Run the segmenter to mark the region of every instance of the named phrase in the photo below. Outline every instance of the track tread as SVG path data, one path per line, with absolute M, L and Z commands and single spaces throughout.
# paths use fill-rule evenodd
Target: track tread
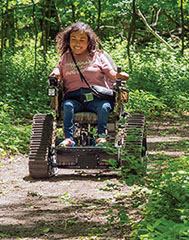
M 124 143 L 125 147 L 125 151 L 127 151 L 128 156 L 129 154 L 132 158 L 138 159 L 142 164 L 143 160 L 143 155 L 147 154 L 146 153 L 146 149 L 144 149 L 144 139 L 146 138 L 145 133 L 146 135 L 145 128 L 145 116 L 141 114 L 131 114 L 127 116 L 126 115 L 124 126 L 121 127 L 125 130 L 123 130 Z M 124 165 L 123 161 L 122 164 Z M 126 163 L 125 163 L 126 165 L 128 164 Z
M 29 172 L 31 177 L 34 178 L 44 178 L 49 177 L 49 163 L 48 161 L 49 149 L 51 145 L 52 136 L 53 128 L 53 116 L 50 114 L 37 114 L 33 116 L 32 133 L 30 143 L 29 164 Z

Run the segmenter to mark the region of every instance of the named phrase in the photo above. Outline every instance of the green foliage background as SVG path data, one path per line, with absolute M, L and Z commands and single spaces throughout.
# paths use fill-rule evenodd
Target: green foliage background
M 57 33 L 60 26 L 64 28 L 75 21 L 83 21 L 89 24 L 97 33 L 103 41 L 102 48 L 111 55 L 117 66 L 121 66 L 123 71 L 127 72 L 131 75 L 127 85 L 130 92 L 130 100 L 125 106 L 125 110 L 132 113 L 144 113 L 148 119 L 172 117 L 182 119 L 183 115 L 189 113 L 189 54 L 187 28 L 189 20 L 188 15 L 189 7 L 188 0 L 173 1 L 169 0 L 164 1 L 144 0 L 119 0 L 84 1 L 72 0 L 64 1 L 56 0 L 52 1 L 42 0 L 9 0 L 0 2 L 1 45 L 0 54 L 0 157 L 9 153 L 29 153 L 29 141 L 31 133 L 31 121 L 34 114 L 39 113 L 49 112 L 50 99 L 46 95 L 48 75 L 56 65 L 59 57 L 56 52 L 53 35 Z M 158 175 L 150 174 L 146 177 L 137 180 L 135 176 L 123 180 L 127 184 L 141 184 L 142 192 L 146 187 L 147 191 L 145 196 L 149 196 L 148 204 L 143 208 L 144 218 L 139 223 L 133 224 L 132 239 L 149 240 L 153 239 L 162 240 L 168 239 L 173 240 L 186 239 L 188 235 L 188 208 L 188 155 L 181 158 L 170 160 L 167 167 L 167 160 L 162 163 L 166 168 Z M 153 28 L 175 51 L 169 50 L 165 45 L 155 38 L 147 31 L 146 27 L 137 14 L 138 8 L 142 11 L 147 21 Z M 113 216 L 111 210 L 110 219 L 113 223 L 118 218 L 120 225 L 128 224 L 129 220 L 122 206 L 116 207 L 117 215 Z M 181 9 L 183 12 L 184 25 L 182 25 Z M 54 2 L 51 7 L 48 2 Z M 142 205 L 139 200 L 138 205 Z
M 130 100 L 125 106 L 126 111 L 131 112 L 143 113 L 150 118 L 161 116 L 166 112 L 182 116 L 183 113 L 189 111 L 189 102 L 188 98 L 189 94 L 189 71 L 187 71 L 188 63 L 187 57 L 181 57 L 176 53 L 170 52 L 162 45 L 157 46 L 157 43 L 147 46 L 138 52 L 136 49 L 132 49 L 131 55 L 132 61 L 132 72 L 128 67 L 128 59 L 126 56 L 126 41 L 122 42 L 117 40 L 114 44 L 107 41 L 104 44 L 104 49 L 109 52 L 116 64 L 122 67 L 122 71 L 130 72 L 130 78 L 128 82 L 128 87 L 130 91 Z M 6 52 L 5 59 L 1 66 L 3 70 L 0 90 L 1 102 L 1 106 L 9 106 L 7 107 L 1 107 L 1 114 L 7 114 L 10 124 L 29 121 L 35 113 L 46 112 L 50 111 L 49 106 L 50 99 L 46 95 L 46 90 L 48 86 L 47 79 L 49 74 L 56 64 L 58 57 L 55 51 L 55 47 L 50 47 L 44 59 L 43 54 L 37 54 L 37 64 L 35 69 L 34 62 L 34 54 L 32 41 L 28 41 L 28 45 L 14 53 L 10 51 Z M 2 137 L 1 146 L 5 150 L 13 149 L 14 141 L 8 143 L 5 141 L 4 131 L 0 132 Z M 19 143 L 16 149 L 19 151 Z M 22 148 L 22 143 L 20 146 Z

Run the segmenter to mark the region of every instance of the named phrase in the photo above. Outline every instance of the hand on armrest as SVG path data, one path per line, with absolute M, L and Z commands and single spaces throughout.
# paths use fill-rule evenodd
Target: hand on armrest
M 54 76 L 58 78 L 58 82 L 61 82 L 62 80 L 61 75 L 60 77 L 60 72 L 58 68 L 55 68 L 50 74 L 49 76 L 52 77 L 50 76 Z

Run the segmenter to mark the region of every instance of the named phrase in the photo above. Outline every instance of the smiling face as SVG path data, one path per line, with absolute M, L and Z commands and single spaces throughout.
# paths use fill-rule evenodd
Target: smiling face
M 88 42 L 88 37 L 86 33 L 82 31 L 75 31 L 77 32 L 72 32 L 70 36 L 70 47 L 73 53 L 79 55 L 83 54 L 87 52 Z

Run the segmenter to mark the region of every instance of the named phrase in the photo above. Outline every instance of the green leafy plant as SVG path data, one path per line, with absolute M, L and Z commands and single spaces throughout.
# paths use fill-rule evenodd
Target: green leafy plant
M 128 103 L 126 106 L 126 108 L 129 112 L 134 113 L 145 113 L 145 114 L 147 117 L 156 116 L 156 117 L 161 116 L 162 113 L 166 111 L 167 107 L 163 102 L 163 99 L 155 96 L 152 93 L 143 91 L 144 90 L 136 90 L 134 91 L 130 91 L 130 98 Z
M 167 111 L 177 112 L 181 114 L 189 111 L 189 102 L 188 95 L 189 84 L 188 79 L 189 77 L 187 67 L 188 57 L 181 57 L 178 53 L 170 52 L 164 47 L 164 45 L 153 42 L 149 42 L 148 46 L 142 47 L 142 49 L 136 46 L 132 46 L 130 53 L 131 54 L 132 70 L 129 69 L 128 58 L 126 50 L 127 46 L 127 42 L 120 39 L 112 39 L 104 44 L 105 50 L 110 53 L 117 66 L 121 66 L 123 71 L 130 73 L 130 77 L 127 83 L 128 88 L 130 92 L 129 104 L 125 107 L 131 109 L 153 116 L 158 116 Z M 139 99 L 141 100 L 139 105 Z
M 14 123 L 13 116 L 13 109 L 9 105 L 5 104 L 2 102 L 0 102 L 0 132 L 1 130 L 0 139 L 0 155 L 5 155 L 6 151 L 11 151 L 12 153 L 16 153 L 20 152 L 23 153 L 28 152 L 28 147 L 31 131 L 31 127 L 30 125 L 22 124 L 22 125 Z
M 188 177 L 189 163 L 189 159 L 187 156 L 183 156 L 178 159 L 173 159 L 168 161 L 168 167 L 163 169 L 161 173 L 157 175 L 154 175 L 147 179 L 146 184 L 147 188 L 152 190 L 152 191 L 149 197 L 149 200 L 144 209 L 144 218 L 145 219 L 134 225 L 134 227 L 137 233 L 133 235 L 133 239 L 150 239 L 154 238 L 159 240 L 168 239 L 184 239 L 189 236 L 188 227 L 189 206 L 188 202 L 189 196 L 188 194 L 189 190 Z

